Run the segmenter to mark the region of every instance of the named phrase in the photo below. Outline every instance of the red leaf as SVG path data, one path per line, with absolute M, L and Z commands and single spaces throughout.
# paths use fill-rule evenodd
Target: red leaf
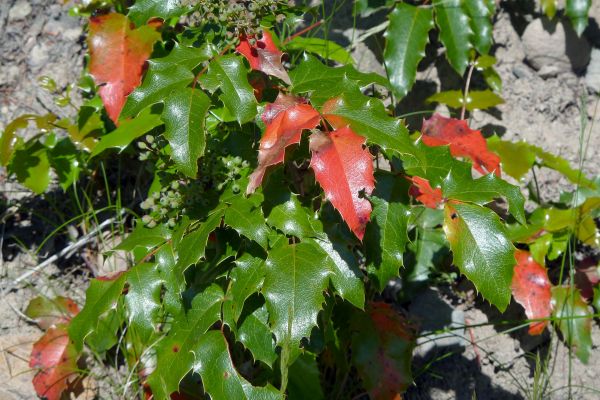
M 325 191 L 326 197 L 339 212 L 355 235 L 362 241 L 366 225 L 369 220 L 372 209 L 369 201 L 358 196 L 363 189 L 366 194 L 371 194 L 374 188 L 374 175 L 372 157 L 367 148 L 364 147 L 365 139 L 355 133 L 347 126 L 327 134 L 319 131 L 313 133 L 310 138 L 310 148 L 312 152 L 311 163 L 316 179 Z
M 30 362 L 30 368 L 40 369 L 33 378 L 33 384 L 38 396 L 51 400 L 59 400 L 63 392 L 71 390 L 79 378 L 77 362 L 78 354 L 74 346 L 69 339 L 65 325 L 59 325 L 61 326 L 49 328 L 47 332 L 33 345 Z
M 353 322 L 358 331 L 353 338 L 352 345 L 353 358 L 362 381 L 369 394 L 371 399 L 380 400 L 401 399 L 401 393 L 405 391 L 412 381 L 411 372 L 411 358 L 414 345 L 414 335 L 412 329 L 402 316 L 397 313 L 390 305 L 382 302 L 370 302 L 366 309 L 366 317 L 356 318 Z
M 283 54 L 277 47 L 273 41 L 271 34 L 267 30 L 263 30 L 262 38 L 258 39 L 254 36 L 241 35 L 240 39 L 240 43 L 235 49 L 248 60 L 252 69 L 264 72 L 265 74 L 274 76 L 279 78 L 287 84 L 291 84 L 288 74 L 281 62 Z M 252 40 L 255 44 L 249 44 Z
M 443 202 L 443 198 L 441 189 L 437 188 L 433 189 L 430 185 L 429 180 L 416 176 L 415 176 L 410 179 L 413 183 L 409 190 L 409 194 L 415 198 L 427 207 L 435 209 Z
M 76 315 L 79 313 L 79 308 L 75 302 L 72 299 L 61 296 L 51 299 L 40 296 L 31 300 L 25 312 L 27 316 L 35 320 L 38 325 L 43 329 L 47 329 L 52 326 L 67 323 Z
M 118 118 L 127 96 L 140 84 L 144 65 L 152 51 L 154 42 L 160 38 L 160 34 L 155 31 L 155 25 L 151 26 L 146 25 L 136 29 L 132 29 L 133 25 L 125 15 L 114 13 L 90 18 L 88 43 L 90 54 L 90 72 L 99 88 L 99 94 L 110 118 L 117 124 Z
M 514 273 L 511 287 L 514 299 L 525 308 L 525 313 L 529 319 L 548 318 L 551 314 L 551 284 L 549 280 L 546 268 L 536 262 L 528 251 L 517 250 L 515 253 L 517 263 L 514 268 Z M 540 321 L 530 323 L 529 334 L 533 335 L 537 335 L 541 334 L 549 321 Z
M 576 286 L 580 291 L 583 298 L 587 300 L 593 299 L 594 295 L 594 287 L 600 283 L 600 268 L 592 257 L 588 257 L 577 263 L 574 278 Z
M 473 162 L 473 167 L 478 171 L 483 174 L 494 172 L 499 177 L 501 173 L 499 156 L 488 150 L 487 144 L 480 131 L 470 129 L 466 121 L 452 118 L 447 118 L 439 114 L 435 114 L 428 120 L 424 120 L 422 130 L 422 139 L 425 144 L 429 146 L 436 146 L 449 145 L 451 154 L 456 157 L 469 157 Z
M 262 116 L 267 126 L 260 143 L 257 169 L 249 176 L 249 183 L 246 192 L 248 194 L 253 193 L 257 187 L 261 185 L 267 167 L 283 162 L 285 154 L 285 148 L 289 146 L 300 142 L 302 131 L 305 129 L 311 129 L 317 126 L 320 118 L 319 113 L 307 104 L 302 104 L 296 99 L 290 96 L 286 96 L 280 94 L 275 103 L 267 105 L 265 112 Z

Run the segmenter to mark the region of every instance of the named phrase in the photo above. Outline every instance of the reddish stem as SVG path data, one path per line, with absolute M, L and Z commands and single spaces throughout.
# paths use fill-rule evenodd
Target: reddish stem
M 325 21 L 321 20 L 303 29 L 284 40 L 283 45 L 287 44 L 288 43 L 295 38 L 321 25 L 321 24 Z

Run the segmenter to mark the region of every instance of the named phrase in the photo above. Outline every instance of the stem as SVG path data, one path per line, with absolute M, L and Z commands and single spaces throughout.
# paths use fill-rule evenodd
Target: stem
M 463 97 L 463 104 L 462 106 L 460 119 L 464 121 L 467 103 L 467 99 L 469 91 L 470 83 L 472 76 L 473 71 L 475 67 L 475 62 L 471 62 L 470 65 L 467 76 Z
M 319 26 L 324 22 L 324 20 L 320 20 L 315 23 L 307 27 L 292 35 L 284 40 L 283 45 L 287 44 L 288 43 L 295 38 Z

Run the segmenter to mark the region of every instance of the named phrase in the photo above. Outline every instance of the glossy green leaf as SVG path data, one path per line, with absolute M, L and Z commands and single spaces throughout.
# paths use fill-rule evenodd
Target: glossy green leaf
M 256 399 L 265 400 L 283 400 L 283 395 L 270 385 L 263 387 L 252 386 L 235 368 L 229 350 L 229 346 L 226 339 L 220 331 L 210 331 L 198 338 L 197 344 L 196 359 L 194 363 L 194 371 L 200 374 L 205 392 L 209 394 L 212 399 L 227 399 L 252 400 Z
M 116 308 L 118 300 L 122 293 L 126 280 L 126 274 L 123 274 L 114 280 L 102 280 L 96 279 L 92 280 L 89 287 L 86 292 L 86 301 L 84 306 L 80 313 L 72 319 L 69 329 L 69 335 L 78 351 L 82 350 L 85 339 L 93 332 L 97 335 L 106 336 L 114 336 L 117 332 L 108 332 L 101 330 L 100 319 L 103 315 Z
M 91 153 L 91 157 L 96 156 L 106 150 L 112 148 L 122 151 L 134 140 L 156 127 L 162 125 L 160 115 L 153 113 L 152 108 L 146 108 L 135 118 L 131 120 L 127 120 L 122 122 L 117 129 L 102 137 Z
M 263 305 L 244 318 L 237 331 L 237 338 L 252 354 L 255 360 L 260 361 L 271 367 L 277 358 L 277 354 L 275 346 L 275 342 L 272 336 L 268 321 L 269 316 L 266 307 Z
M 331 272 L 331 281 L 336 291 L 341 298 L 348 301 L 358 308 L 363 309 L 365 300 L 365 290 L 363 280 L 363 275 L 360 270 L 358 262 L 350 250 L 341 243 L 331 241 L 331 239 L 325 236 L 321 236 L 307 242 L 313 243 L 320 248 L 326 256 L 324 266 Z
M 158 269 L 156 264 L 150 263 L 140 263 L 127 272 L 127 278 L 128 288 L 125 296 L 125 305 L 127 309 L 128 315 L 129 330 L 132 331 L 136 338 L 145 344 L 149 344 L 151 339 L 158 331 L 158 326 L 160 322 L 161 300 L 161 293 L 163 280 Z
M 271 207 L 268 214 L 267 223 L 287 235 L 295 236 L 301 239 L 311 237 L 315 237 L 319 235 L 316 231 L 311 222 L 310 211 L 302 206 L 297 196 L 285 188 L 282 191 L 280 186 L 278 190 L 265 190 L 265 202 Z
M 136 225 L 133 231 L 118 245 L 113 250 L 133 251 L 137 247 L 141 247 L 149 251 L 153 248 L 169 240 L 171 235 L 170 231 L 165 225 L 159 225 L 154 228 L 147 228 L 140 220 Z
M 484 79 L 489 87 L 495 92 L 502 92 L 502 79 L 498 73 L 495 69 L 490 67 L 483 70 L 482 72 Z
M 171 157 L 175 162 L 177 169 L 192 178 L 196 177 L 198 170 L 197 161 L 204 153 L 206 142 L 205 121 L 211 102 L 207 95 L 198 89 L 186 88 L 172 92 L 166 99 L 162 119 L 165 123 L 165 131 L 164 135 L 171 147 Z
M 145 24 L 150 19 L 154 17 L 160 18 L 166 21 L 171 18 L 180 16 L 186 12 L 188 8 L 182 6 L 182 2 L 179 0 L 137 0 L 130 8 L 128 14 L 129 18 L 138 26 Z
M 289 43 L 285 44 L 284 49 L 291 50 L 301 50 L 318 55 L 320 57 L 338 62 L 341 64 L 353 63 L 353 59 L 346 49 L 333 41 L 315 37 L 311 37 L 309 38 L 301 36 L 294 37 Z
M 484 207 L 465 203 L 446 203 L 445 210 L 444 230 L 453 253 L 454 263 L 460 270 L 475 286 L 482 296 L 501 311 L 505 310 L 511 298 L 511 284 L 514 266 L 516 263 L 514 255 L 515 249 L 507 237 L 507 233 L 498 216 L 492 211 Z
M 203 87 L 214 93 L 218 89 L 222 90 L 220 98 L 225 106 L 236 118 L 240 124 L 251 121 L 257 113 L 257 105 L 253 89 L 250 85 L 247 78 L 248 72 L 240 56 L 234 55 L 226 55 L 212 60 L 209 65 L 207 73 L 200 77 L 200 81 Z
M 380 100 L 359 94 L 353 95 L 345 94 L 341 96 L 330 100 L 322 107 L 322 112 L 328 121 L 337 128 L 341 128 L 347 125 L 358 135 L 366 137 L 369 142 L 380 146 L 385 149 L 390 149 L 399 152 L 404 152 L 412 148 L 412 143 L 408 135 L 408 131 L 401 120 L 392 117 L 388 115 L 383 104 Z
M 307 399 L 316 400 L 324 400 L 325 396 L 321 387 L 320 372 L 315 355 L 308 353 L 304 353 L 298 357 L 294 363 L 289 367 L 289 382 L 287 388 L 288 400 L 303 400 Z
M 565 9 L 566 15 L 570 20 L 573 27 L 577 35 L 581 36 L 588 24 L 588 13 L 592 3 L 592 0 L 566 0 L 566 5 Z
M 269 230 L 265 223 L 265 219 L 262 211 L 260 207 L 256 207 L 251 200 L 241 196 L 237 196 L 232 199 L 230 207 L 225 210 L 225 224 L 231 227 L 241 235 L 253 240 L 266 250 L 267 247 L 267 241 Z
M 504 198 L 508 201 L 509 211 L 519 223 L 526 224 L 524 206 L 525 200 L 519 188 L 499 178 L 494 174 L 489 174 L 474 180 L 472 178 L 471 168 L 467 166 L 464 168 L 456 168 L 451 171 L 442 184 L 442 191 L 445 198 L 484 205 L 498 198 Z
M 178 390 L 180 382 L 188 372 L 194 369 L 201 355 L 208 350 L 201 341 L 205 333 L 214 323 L 220 319 L 221 305 L 224 296 L 221 288 L 216 285 L 211 285 L 202 292 L 196 295 L 192 301 L 191 309 L 174 317 L 169 334 L 157 344 L 156 351 L 158 368 L 147 378 L 155 399 L 170 399 L 170 394 Z
M 311 93 L 311 103 L 314 105 L 319 105 L 331 98 L 346 92 L 352 91 L 369 85 L 375 83 L 385 87 L 388 85 L 386 78 L 374 73 L 363 73 L 348 65 L 341 67 L 330 67 L 326 66 L 313 56 L 305 55 L 302 61 L 289 74 L 293 85 L 292 92 L 297 94 L 304 93 Z
M 214 47 L 208 45 L 198 48 L 182 46 L 176 43 L 170 53 L 165 57 L 148 60 L 148 70 L 142 84 L 129 95 L 120 115 L 121 119 L 133 117 L 145 108 L 151 105 L 165 101 L 173 91 L 181 90 L 193 82 L 194 76 L 193 69 L 203 62 L 208 60 L 216 54 Z
M 498 95 L 490 90 L 485 90 L 481 91 L 470 91 L 466 99 L 466 108 L 468 111 L 472 111 L 476 109 L 488 109 L 504 103 L 504 100 Z M 464 101 L 462 92 L 458 90 L 452 90 L 434 94 L 425 100 L 429 103 L 435 102 L 445 104 L 452 108 L 462 108 Z
M 47 188 L 51 179 L 51 170 L 47 149 L 37 140 L 15 151 L 9 167 L 10 171 L 16 174 L 17 180 L 36 194 L 42 194 Z
M 395 95 L 400 99 L 408 93 L 415 81 L 417 66 L 425 55 L 425 48 L 428 42 L 428 32 L 434 27 L 432 8 L 418 7 L 404 3 L 399 3 L 388 17 L 390 24 L 385 34 L 386 42 L 384 53 L 385 66 Z
M 487 0 L 463 0 L 463 6 L 469 18 L 469 23 L 473 33 L 472 39 L 474 48 L 481 54 L 487 54 L 489 51 L 492 44 L 492 30 L 491 13 L 487 3 L 492 3 Z
M 48 149 L 49 161 L 57 176 L 59 184 L 63 190 L 67 190 L 79 177 L 79 174 L 81 170 L 82 161 L 80 158 L 81 152 L 78 150 L 70 139 L 64 138 L 57 142 L 53 147 Z
M 439 187 L 452 169 L 459 168 L 464 163 L 453 158 L 447 146 L 427 146 L 422 141 L 417 141 L 414 145 L 412 144 L 408 151 L 399 154 L 403 163 L 403 167 L 408 175 L 421 177 L 428 180 L 432 187 Z
M 384 199 L 373 196 L 370 200 L 374 206 L 370 223 L 367 228 L 366 239 L 368 271 L 370 276 L 374 278 L 379 291 L 383 291 L 389 281 L 399 276 L 399 270 L 403 265 L 403 256 L 405 248 L 409 241 L 408 236 L 408 228 L 409 208 L 403 203 L 392 201 L 388 202 Z
M 53 128 L 52 123 L 56 120 L 56 116 L 52 114 L 42 115 L 24 114 L 15 119 L 8 124 L 0 136 L 0 165 L 5 166 L 8 164 L 15 150 L 18 143 L 16 132 L 21 129 L 27 128 L 30 121 L 34 121 L 37 129 L 43 132 L 49 131 Z
M 325 300 L 324 293 L 329 281 L 330 272 L 325 266 L 325 254 L 312 244 L 303 242 L 298 244 L 289 244 L 285 241 L 280 241 L 278 246 L 270 251 L 266 264 L 266 273 L 263 285 L 263 292 L 270 317 L 270 324 L 275 335 L 277 345 L 289 350 L 289 363 L 293 362 L 300 350 L 299 346 L 302 338 L 309 337 L 313 327 L 317 325 L 317 316 Z
M 591 329 L 592 323 L 592 315 L 586 303 L 583 299 L 578 289 L 568 286 L 558 286 L 552 288 L 552 314 L 555 319 L 555 323 L 560 330 L 568 345 L 582 362 L 587 364 L 592 347 Z
M 233 324 L 237 322 L 241 314 L 246 300 L 253 294 L 259 291 L 264 280 L 265 270 L 265 259 L 252 256 L 247 252 L 235 261 L 235 266 L 231 271 L 229 275 L 230 283 L 227 293 L 226 302 L 223 306 L 223 311 L 226 322 Z
M 469 19 L 466 13 L 461 6 L 461 0 L 434 0 L 435 21 L 440 30 L 440 38 L 446 49 L 446 56 L 450 64 L 459 75 L 463 75 L 469 62 L 469 52 L 472 47 L 471 42 L 472 31 L 469 25 Z
M 220 226 L 225 212 L 225 207 L 220 206 L 213 210 L 205 221 L 201 222 L 200 225 L 186 235 L 181 241 L 177 247 L 179 255 L 177 262 L 177 271 L 184 272 L 189 266 L 198 262 L 204 257 L 209 235 L 218 227 Z

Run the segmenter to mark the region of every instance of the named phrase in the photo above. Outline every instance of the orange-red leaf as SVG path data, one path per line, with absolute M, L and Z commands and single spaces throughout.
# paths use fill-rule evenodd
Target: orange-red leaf
M 515 255 L 517 263 L 514 268 L 514 273 L 511 287 L 514 299 L 524 307 L 526 315 L 529 319 L 548 318 L 551 314 L 551 286 L 546 269 L 535 261 L 529 252 L 520 250 L 516 250 Z M 537 335 L 541 334 L 549 321 L 539 321 L 530 323 L 529 334 L 533 335 Z
M 456 157 L 466 157 L 471 159 L 476 170 L 483 174 L 494 172 L 499 177 L 501 172 L 499 156 L 489 150 L 487 144 L 480 131 L 470 129 L 466 121 L 452 118 L 447 118 L 439 114 L 435 114 L 428 120 L 424 120 L 422 130 L 422 139 L 425 144 L 429 146 L 436 146 L 449 145 L 451 154 Z
M 282 64 L 282 58 L 283 54 L 277 47 L 273 41 L 271 34 L 267 30 L 263 30 L 262 38 L 259 39 L 255 36 L 250 36 L 242 35 L 240 38 L 240 43 L 235 49 L 246 58 L 250 62 L 250 67 L 254 70 L 261 71 L 268 75 L 271 75 L 279 78 L 287 84 L 291 84 L 288 74 Z M 254 44 L 249 43 L 253 40 Z
M 249 176 L 249 183 L 246 192 L 248 194 L 253 193 L 257 187 L 261 185 L 267 167 L 283 162 L 285 154 L 285 148 L 289 146 L 300 142 L 302 130 L 315 128 L 319 123 L 320 115 L 311 105 L 301 103 L 299 99 L 293 97 L 280 94 L 275 103 L 268 105 L 262 117 L 267 126 L 260 143 L 257 169 Z
M 310 148 L 312 152 L 311 163 L 316 179 L 325 191 L 326 197 L 339 212 L 350 228 L 359 239 L 363 239 L 366 225 L 369 220 L 372 209 L 369 201 L 359 196 L 363 189 L 366 194 L 371 194 L 374 188 L 374 175 L 372 157 L 367 148 L 364 147 L 365 139 L 355 133 L 347 126 L 327 134 L 319 131 L 313 133 L 310 138 Z
M 110 118 L 116 123 L 127 96 L 140 84 L 144 65 L 151 53 L 155 41 L 160 38 L 160 34 L 156 32 L 155 25 L 145 25 L 133 30 L 133 24 L 124 14 L 113 13 L 90 18 L 88 43 L 90 54 L 90 72 L 99 88 L 99 94 Z
M 25 312 L 27 316 L 35 320 L 38 325 L 43 329 L 47 329 L 53 326 L 61 324 L 68 323 L 71 319 L 73 317 L 79 313 L 79 308 L 75 302 L 69 298 L 61 296 L 51 299 L 41 296 L 39 296 L 31 300 Z
M 38 370 L 33 380 L 33 384 L 38 396 L 51 400 L 59 400 L 63 392 L 71 389 L 79 377 L 77 362 L 78 354 L 74 346 L 70 340 L 65 326 L 50 327 L 45 334 L 33 346 L 30 362 L 30 367 Z
M 412 329 L 402 316 L 397 313 L 390 305 L 382 302 L 371 302 L 366 309 L 366 317 L 356 318 L 353 322 L 358 331 L 353 340 L 352 346 L 353 358 L 366 390 L 368 391 L 371 399 L 380 400 L 401 399 L 401 393 L 405 391 L 412 381 L 411 370 L 411 358 L 414 345 L 414 335 Z
M 435 209 L 443 202 L 443 198 L 441 189 L 437 188 L 433 189 L 430 185 L 428 180 L 417 176 L 413 176 L 411 180 L 413 184 L 409 190 L 409 194 L 419 201 L 427 207 Z

